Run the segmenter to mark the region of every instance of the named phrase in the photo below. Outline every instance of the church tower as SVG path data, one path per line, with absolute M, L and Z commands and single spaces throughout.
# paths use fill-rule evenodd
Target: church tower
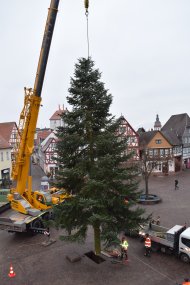
M 156 116 L 156 120 L 154 124 L 154 130 L 161 130 L 161 121 L 160 123 L 158 113 Z

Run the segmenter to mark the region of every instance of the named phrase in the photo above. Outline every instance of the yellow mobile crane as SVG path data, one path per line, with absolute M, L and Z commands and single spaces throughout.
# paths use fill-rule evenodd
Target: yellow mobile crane
M 50 47 L 55 23 L 59 2 L 59 0 L 51 0 L 50 6 L 46 23 L 42 45 L 38 65 L 34 86 L 34 88 L 25 88 L 25 94 L 24 107 L 21 113 L 18 128 L 19 130 L 16 142 L 16 146 L 13 153 L 13 162 L 12 177 L 17 183 L 15 188 L 11 190 L 11 194 L 8 195 L 8 199 L 11 204 L 11 208 L 25 214 L 32 213 L 36 213 L 36 209 L 41 210 L 45 210 L 49 208 L 54 204 L 58 203 L 58 198 L 51 197 L 50 193 L 48 193 L 37 191 L 32 192 L 32 177 L 29 175 L 30 159 L 34 146 L 34 136 L 36 128 L 41 99 L 41 94 Z
M 9 203 L 6 204 L 0 207 L 0 229 L 7 230 L 10 232 L 44 232 L 43 225 L 43 219 L 48 220 L 52 215 L 52 206 L 61 203 L 67 198 L 71 197 L 62 191 L 64 190 L 56 191 L 54 188 L 53 191 L 32 190 L 32 178 L 29 174 L 31 153 L 32 154 L 34 146 L 34 136 L 36 128 L 39 110 L 41 102 L 41 94 L 50 47 L 59 4 L 59 0 L 51 0 L 50 6 L 47 18 L 41 49 L 37 70 L 34 86 L 33 88 L 25 88 L 24 106 L 20 116 L 18 128 L 18 133 L 15 146 L 13 153 L 12 178 L 16 183 L 16 187 L 11 189 L 8 195 Z M 88 25 L 88 12 L 89 2 L 88 0 L 84 0 L 87 20 L 87 27 Z
M 32 230 L 36 231 L 36 229 L 42 227 L 41 221 L 51 213 L 53 205 L 63 201 L 63 196 L 54 195 L 46 191 L 32 191 L 32 178 L 29 174 L 31 153 L 32 154 L 34 146 L 34 138 L 39 110 L 41 102 L 41 94 L 50 47 L 59 4 L 59 0 L 51 0 L 50 7 L 48 13 L 41 49 L 34 86 L 33 88 L 25 88 L 24 106 L 20 116 L 17 139 L 15 148 L 13 152 L 13 157 L 12 178 L 16 183 L 16 187 L 12 189 L 8 195 L 9 203 L 0 208 L 0 229 L 6 229 L 9 231 L 25 231 Z

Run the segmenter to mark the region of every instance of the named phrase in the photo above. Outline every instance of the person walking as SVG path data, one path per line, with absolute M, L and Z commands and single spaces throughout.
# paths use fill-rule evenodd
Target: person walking
M 146 256 L 150 257 L 151 253 L 151 237 L 150 239 L 148 232 L 145 236 L 145 252 L 144 256 Z
M 126 238 L 127 237 L 122 237 L 122 240 L 120 246 L 121 244 L 121 259 L 127 261 L 128 261 L 128 242 Z
M 177 179 L 176 178 L 175 183 L 175 189 L 176 191 L 179 187 L 178 185 L 179 183 Z

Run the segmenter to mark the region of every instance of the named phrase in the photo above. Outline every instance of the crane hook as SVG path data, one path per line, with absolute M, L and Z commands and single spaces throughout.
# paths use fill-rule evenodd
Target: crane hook
M 84 0 L 84 5 L 86 10 L 86 14 L 88 14 L 89 2 L 89 0 Z
M 90 8 L 89 7 L 89 1 L 88 0 L 84 0 L 85 8 L 86 9 Z

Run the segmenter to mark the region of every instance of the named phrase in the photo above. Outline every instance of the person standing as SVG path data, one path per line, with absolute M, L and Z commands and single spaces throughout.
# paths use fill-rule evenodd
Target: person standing
M 127 261 L 128 259 L 128 242 L 126 238 L 127 237 L 122 237 L 122 240 L 120 246 L 121 244 L 121 259 Z
M 178 185 L 179 183 L 177 179 L 176 178 L 175 183 L 175 189 L 176 191 L 179 187 Z
M 151 251 L 151 237 L 150 239 L 148 232 L 145 236 L 145 254 L 143 255 L 150 257 Z

